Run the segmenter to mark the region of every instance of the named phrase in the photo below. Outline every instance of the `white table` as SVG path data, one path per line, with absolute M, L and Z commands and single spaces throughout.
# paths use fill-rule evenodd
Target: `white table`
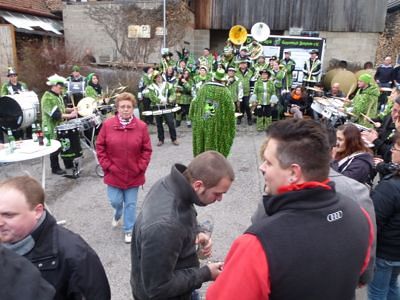
M 9 163 L 18 162 L 35 159 L 37 158 L 41 158 L 42 164 L 42 186 L 45 190 L 45 156 L 49 155 L 54 152 L 58 150 L 61 146 L 60 142 L 56 140 L 51 140 L 51 146 L 39 146 L 37 142 L 35 143 L 31 140 L 24 140 L 21 142 L 17 142 L 18 147 L 13 153 L 9 153 L 9 149 L 7 148 L 0 150 L 0 163 Z

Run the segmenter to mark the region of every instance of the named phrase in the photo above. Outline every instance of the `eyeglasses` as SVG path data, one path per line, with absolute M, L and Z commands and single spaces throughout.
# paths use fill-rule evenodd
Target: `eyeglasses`
M 118 109 L 124 110 L 128 110 L 133 109 L 133 106 L 127 105 L 121 105 L 123 106 L 118 106 Z
M 390 150 L 390 151 L 395 152 L 400 152 L 400 149 L 395 148 L 395 146 L 392 146 Z

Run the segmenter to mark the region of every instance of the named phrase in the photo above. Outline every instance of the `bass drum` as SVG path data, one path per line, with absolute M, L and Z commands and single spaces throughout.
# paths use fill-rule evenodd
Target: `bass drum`
M 19 94 L 11 95 L 4 96 L 0 98 L 0 126 L 4 128 L 18 129 L 23 128 L 29 127 L 32 123 L 36 121 L 39 110 L 39 100 L 37 95 L 32 91 L 27 92 L 23 92 Z

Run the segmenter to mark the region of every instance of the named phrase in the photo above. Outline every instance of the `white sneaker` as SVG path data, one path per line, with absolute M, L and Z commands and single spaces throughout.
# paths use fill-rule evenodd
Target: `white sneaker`
M 121 218 L 118 220 L 115 219 L 115 217 L 113 217 L 112 222 L 111 224 L 113 228 L 117 227 L 117 226 L 121 225 L 121 219 L 123 218 Z
M 132 234 L 130 233 L 125 233 L 124 239 L 125 243 L 130 244 L 132 240 Z

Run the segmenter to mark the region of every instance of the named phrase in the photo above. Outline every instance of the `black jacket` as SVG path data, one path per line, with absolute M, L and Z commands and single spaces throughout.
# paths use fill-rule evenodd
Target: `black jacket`
M 376 214 L 377 230 L 377 247 L 376 256 L 387 260 L 396 261 L 400 261 L 400 177 L 395 175 L 393 176 L 388 176 L 379 183 L 371 195 L 374 205 Z
M 25 255 L 41 272 L 43 278 L 55 287 L 56 291 L 55 300 L 106 300 L 111 299 L 109 284 L 103 267 L 99 258 L 95 252 L 80 236 L 57 224 L 54 218 L 47 212 L 45 220 L 31 235 L 35 241 L 35 245 L 33 249 Z
M 142 211 L 138 217 L 134 227 L 131 248 L 132 269 L 131 274 L 131 283 L 133 295 L 136 300 L 159 299 L 190 299 L 191 292 L 201 286 L 203 282 L 211 280 L 211 274 L 207 266 L 200 268 L 195 245 L 195 239 L 197 232 L 197 214 L 193 204 L 201 204 L 194 190 L 182 174 L 187 167 L 177 164 L 172 169 L 170 174 L 156 182 L 146 196 Z
M 55 289 L 47 281 L 43 279 L 39 271 L 25 258 L 5 248 L 0 245 L 0 299 L 15 300 L 52 300 L 55 294 Z
M 270 299 L 277 299 L 338 300 L 349 300 L 354 299 L 355 290 L 366 267 L 365 263 L 373 241 L 373 229 L 368 220 L 367 213 L 362 211 L 358 204 L 338 197 L 333 189 L 329 190 L 319 187 L 291 191 L 274 196 L 264 196 L 264 203 L 265 210 L 267 215 L 253 224 L 246 232 L 257 236 L 263 247 L 267 257 L 271 290 Z
M 390 114 L 386 116 L 385 116 L 383 120 L 382 121 L 382 125 L 378 130 L 378 137 L 377 139 L 373 141 L 375 152 L 376 154 L 381 155 L 385 162 L 390 162 L 391 160 L 391 152 L 390 150 L 392 146 L 392 138 L 393 134 L 395 131 L 395 125 Z
M 359 182 L 364 184 L 366 183 L 371 185 L 372 179 L 375 175 L 374 170 L 373 156 L 369 153 L 365 152 L 366 153 L 361 153 L 355 156 L 351 157 L 339 166 L 337 161 L 332 162 L 332 168 L 336 171 Z

